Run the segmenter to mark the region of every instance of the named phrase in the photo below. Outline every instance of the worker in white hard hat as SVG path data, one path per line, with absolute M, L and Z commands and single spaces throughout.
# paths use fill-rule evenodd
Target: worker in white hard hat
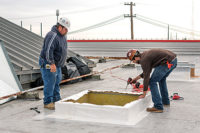
M 167 86 L 166 79 L 172 71 L 176 68 L 177 64 L 177 61 L 176 54 L 171 51 L 163 49 L 153 49 L 146 51 L 142 53 L 135 49 L 132 49 L 128 51 L 127 56 L 128 59 L 133 62 L 141 65 L 143 72 L 139 75 L 135 77 L 131 80 L 129 78 L 128 82 L 131 83 L 136 83 L 140 78 L 144 78 L 143 83 L 144 87 L 143 90 L 143 94 L 139 97 L 143 99 L 146 95 L 148 88 L 149 85 L 150 87 L 151 94 L 152 96 L 152 100 L 154 104 L 154 106 L 150 108 L 146 108 L 148 112 L 156 112 L 160 113 L 163 112 L 163 105 L 168 106 L 170 105 L 170 101 L 169 99 Z M 151 75 L 151 72 L 154 67 L 154 70 Z M 156 84 L 159 84 L 159 88 L 158 90 L 158 85 Z
M 59 85 L 61 80 L 62 80 L 62 76 L 61 67 L 63 67 L 66 61 L 67 55 L 67 44 L 66 35 L 70 27 L 70 23 L 69 19 L 65 18 L 60 18 L 56 25 L 53 26 L 50 32 L 48 32 L 44 39 L 44 43 L 41 52 L 39 60 L 39 63 L 43 81 L 44 85 L 44 90 L 43 88 L 44 96 L 44 108 L 50 109 L 53 110 L 55 109 L 55 104 L 53 104 L 61 99 L 60 93 L 60 89 Z

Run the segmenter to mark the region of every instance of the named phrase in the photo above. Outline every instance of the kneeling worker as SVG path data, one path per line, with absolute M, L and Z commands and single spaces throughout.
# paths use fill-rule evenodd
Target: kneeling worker
M 131 80 L 130 83 L 137 83 L 135 82 L 141 78 L 143 78 L 144 79 L 143 84 L 144 85 L 143 94 L 138 98 L 143 98 L 147 95 L 146 94 L 147 91 L 149 85 L 150 87 L 152 98 L 154 105 L 152 108 L 147 108 L 148 113 L 149 112 L 155 112 L 162 113 L 163 111 L 163 105 L 170 105 L 170 103 L 167 86 L 166 81 L 166 79 L 172 71 L 176 68 L 177 64 L 177 61 L 176 54 L 168 50 L 160 49 L 152 49 L 141 53 L 137 50 L 133 49 L 129 50 L 127 54 L 127 58 L 134 63 L 140 64 L 142 68 L 143 72 L 139 75 Z M 150 74 L 153 68 L 155 68 L 151 76 L 150 78 Z M 159 92 L 157 84 L 158 82 L 159 84 L 160 94 Z

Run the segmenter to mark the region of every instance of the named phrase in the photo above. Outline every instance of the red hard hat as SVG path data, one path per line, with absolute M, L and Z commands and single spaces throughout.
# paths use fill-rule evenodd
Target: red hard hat
M 133 59 L 133 58 L 138 51 L 139 50 L 133 49 L 132 49 L 128 51 L 127 54 L 127 58 L 132 61 Z

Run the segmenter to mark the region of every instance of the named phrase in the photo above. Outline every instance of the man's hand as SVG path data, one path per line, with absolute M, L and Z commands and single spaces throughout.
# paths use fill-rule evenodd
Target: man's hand
M 143 94 L 139 96 L 139 99 L 141 99 L 145 97 L 146 95 L 146 91 L 143 91 Z
M 131 84 L 132 78 L 129 77 L 127 81 L 128 84 Z
M 50 72 L 56 72 L 56 66 L 57 65 L 54 64 L 50 65 L 50 70 L 51 68 Z
M 134 85 L 137 81 L 135 78 L 133 79 L 129 77 L 127 81 L 127 83 L 132 84 L 133 83 Z
M 134 79 L 132 79 L 131 83 L 135 84 L 137 81 L 135 77 Z

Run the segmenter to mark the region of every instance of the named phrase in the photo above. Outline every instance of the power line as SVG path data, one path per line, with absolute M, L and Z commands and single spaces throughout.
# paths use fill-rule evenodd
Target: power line
M 42 15 L 29 17 L 25 17 L 13 18 L 9 18 L 7 19 L 14 20 L 18 20 L 21 19 L 19 20 L 30 19 L 40 18 L 49 17 L 54 17 L 56 15 L 54 14 L 48 14 L 46 15 Z
M 135 18 L 139 20 L 153 25 L 164 28 L 168 28 L 168 25 L 165 25 L 161 24 L 148 20 L 141 18 L 137 17 Z M 194 33 L 191 31 L 185 31 L 177 28 L 171 27 L 170 30 L 172 30 L 187 34 L 191 34 L 190 35 Z M 200 34 L 196 34 L 198 33 L 194 34 L 194 36 L 200 36 Z M 137 16 L 137 15 L 136 14 L 136 16 Z
M 82 13 L 94 11 L 107 9 L 111 8 L 115 8 L 114 7 L 119 5 L 115 5 L 111 4 L 113 5 L 109 5 L 97 7 L 93 8 L 80 10 L 72 11 L 63 12 L 62 14 L 71 14 Z
M 136 15 L 136 19 L 140 20 L 144 22 L 149 23 L 153 25 L 160 26 L 158 27 L 168 28 L 166 27 L 170 26 L 170 30 L 178 31 L 179 32 L 192 35 L 194 34 L 194 36 L 200 36 L 200 32 L 198 31 L 194 31 L 191 29 L 189 29 L 173 25 L 168 24 L 160 21 L 149 18 L 138 14 Z
M 156 22 L 166 25 L 169 25 L 169 24 L 164 22 L 153 19 L 139 14 L 137 14 L 137 18 L 138 17 L 150 20 Z M 170 24 L 170 28 L 171 27 L 178 28 L 179 29 L 183 29 L 187 31 L 192 31 L 198 33 L 200 33 L 200 31 L 193 31 L 193 29 L 184 28 L 182 27 Z
M 159 27 L 166 28 L 167 28 L 167 25 L 163 25 L 152 21 L 141 18 L 137 17 L 137 16 L 136 14 L 136 19 L 137 19 L 144 22 L 154 25 Z
M 67 14 L 73 14 L 82 13 L 95 11 L 100 10 L 111 8 L 113 8 L 118 5 L 113 5 L 115 6 L 111 5 L 107 5 L 105 6 L 101 6 L 93 8 L 80 10 L 73 11 L 69 11 L 61 13 L 62 15 Z M 11 18 L 7 18 L 11 20 L 15 20 L 22 19 L 20 20 L 27 19 L 31 19 L 40 18 L 51 17 L 55 17 L 55 14 L 48 14 L 44 15 L 40 15 L 28 17 L 23 17 Z
M 122 15 L 115 17 L 105 21 L 99 23 L 88 27 L 82 28 L 81 29 L 70 32 L 67 34 L 72 34 L 86 31 L 97 28 L 104 26 L 109 24 L 114 23 L 123 19 L 124 19 L 124 16 Z

